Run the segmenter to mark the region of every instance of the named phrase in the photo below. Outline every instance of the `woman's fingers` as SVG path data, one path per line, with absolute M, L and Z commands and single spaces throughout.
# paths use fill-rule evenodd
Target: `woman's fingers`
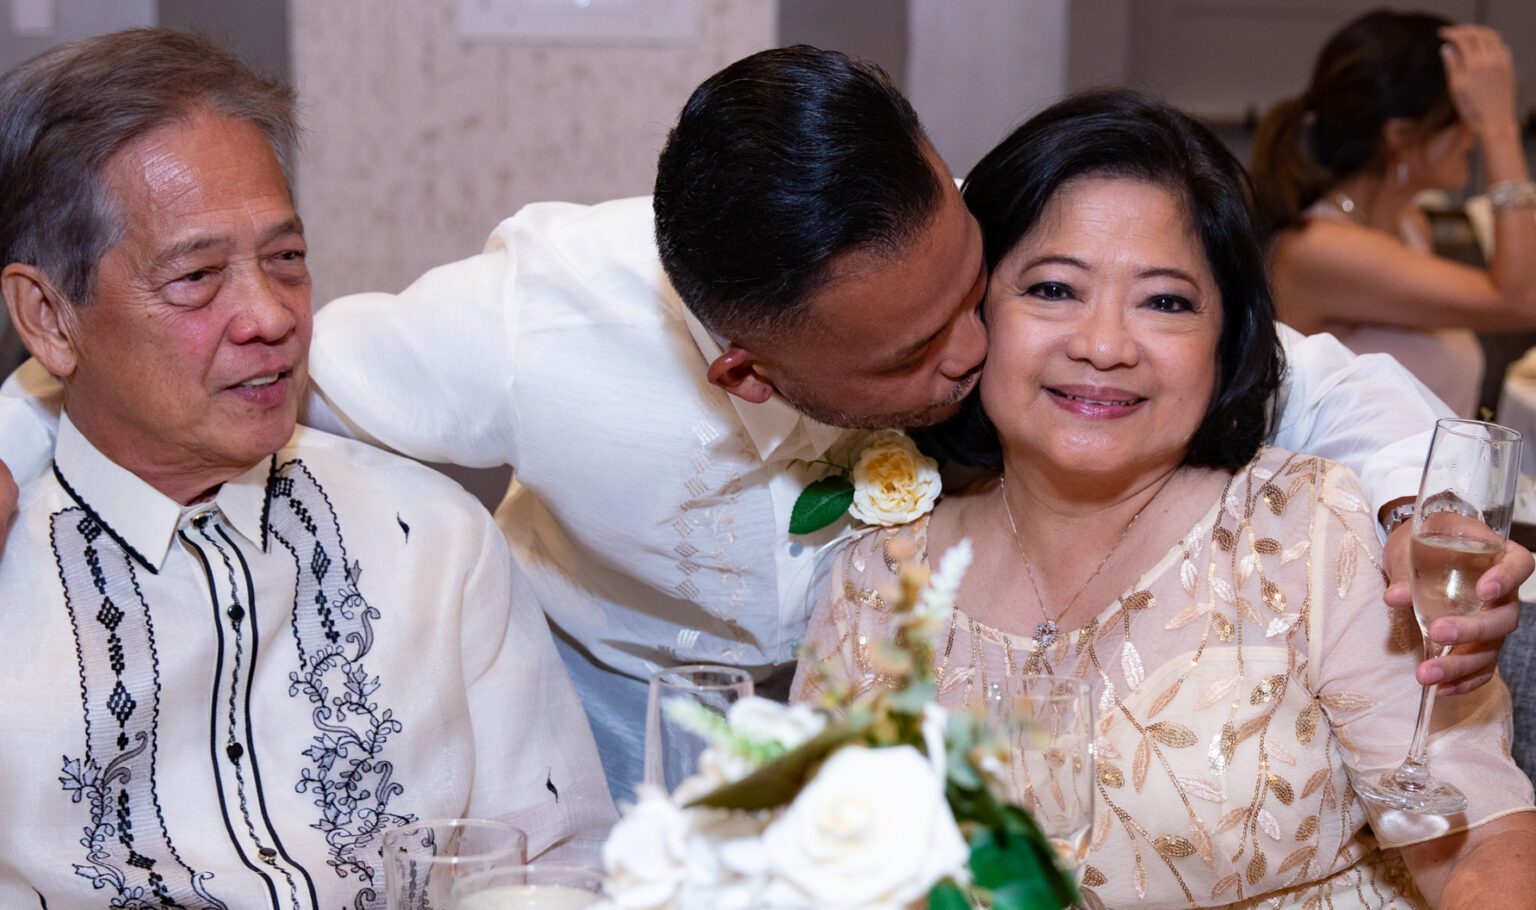
M 0 555 L 3 555 L 5 540 L 17 505 L 18 491 L 11 474 L 4 462 L 0 462 Z

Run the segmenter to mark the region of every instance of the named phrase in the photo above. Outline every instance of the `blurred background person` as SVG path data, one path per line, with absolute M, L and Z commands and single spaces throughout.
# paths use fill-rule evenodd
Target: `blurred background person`
M 1484 368 L 1483 353 L 1472 330 L 1508 330 L 1536 328 L 1536 186 L 1531 183 L 1514 111 L 1515 82 L 1509 49 L 1494 30 L 1477 25 L 1456 25 L 1432 15 L 1381 10 L 1353 20 L 1330 39 L 1318 57 L 1305 93 L 1276 105 L 1259 125 L 1253 148 L 1253 173 L 1270 232 L 1270 264 L 1279 317 L 1304 333 L 1330 331 L 1358 353 L 1385 352 L 1397 357 L 1458 414 L 1474 417 Z M 1433 252 L 1427 217 L 1413 203 L 1423 191 L 1458 189 L 1469 181 L 1468 157 L 1474 146 L 1482 149 L 1493 216 L 1493 251 L 1486 269 L 1454 261 Z

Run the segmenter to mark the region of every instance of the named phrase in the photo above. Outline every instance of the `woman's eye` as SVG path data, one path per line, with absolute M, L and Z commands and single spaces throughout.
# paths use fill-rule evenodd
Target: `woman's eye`
M 212 270 L 204 269 L 199 269 L 182 276 L 178 281 L 193 284 L 205 281 L 213 275 Z
M 1073 295 L 1070 286 L 1057 282 L 1040 282 L 1028 288 L 1026 293 L 1031 296 L 1047 300 L 1064 300 L 1071 299 Z
M 1194 311 L 1195 307 L 1189 299 L 1176 295 L 1157 295 L 1150 299 L 1149 306 L 1156 311 L 1173 313 Z

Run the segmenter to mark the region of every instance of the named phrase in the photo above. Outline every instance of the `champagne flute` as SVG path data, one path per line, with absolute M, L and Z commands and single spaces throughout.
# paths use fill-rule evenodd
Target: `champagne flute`
M 1437 421 L 1413 517 L 1410 555 L 1412 605 L 1421 630 L 1426 658 L 1448 654 L 1450 646 L 1435 650 L 1429 636 L 1429 625 L 1439 617 L 1474 613 L 1483 607 L 1475 591 L 1479 578 L 1500 559 L 1509 533 L 1521 454 L 1521 434 L 1508 428 L 1475 420 L 1449 419 Z M 1418 814 L 1451 815 L 1466 809 L 1466 798 L 1455 786 L 1434 779 L 1428 766 L 1427 743 L 1436 687 L 1428 686 L 1422 692 L 1420 710 L 1407 757 L 1400 766 L 1377 777 L 1374 772 L 1357 774 L 1353 785 L 1363 799 L 1385 807 Z
M 707 745 L 706 740 L 670 716 L 667 704 L 690 703 L 722 717 L 733 703 L 754 693 L 754 683 L 749 673 L 739 668 L 715 665 L 694 664 L 665 668 L 652 674 L 648 696 L 644 761 L 645 783 L 664 788 L 669 795 L 681 783 L 697 771 L 699 755 Z
M 1095 786 L 1093 705 L 1089 686 L 1081 679 L 1047 675 L 1024 675 L 1011 678 L 1006 685 L 993 684 L 989 693 L 989 721 L 995 730 L 1007 730 L 1011 752 L 1006 781 L 1011 799 L 1029 812 L 1056 850 L 1063 869 L 1072 871 L 1080 881 L 1086 859 L 1093 820 Z

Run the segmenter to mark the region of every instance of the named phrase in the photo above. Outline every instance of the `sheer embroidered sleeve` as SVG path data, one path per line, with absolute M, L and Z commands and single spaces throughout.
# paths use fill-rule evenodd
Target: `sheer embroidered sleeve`
M 897 564 L 890 553 L 895 541 L 910 543 L 919 559 L 926 558 L 926 518 L 902 527 L 874 530 L 832 546 L 822 558 L 811 589 L 812 613 L 791 692 L 791 701 L 820 701 L 824 696 L 851 688 L 857 692 L 884 684 L 877 657 L 878 646 L 890 637 L 890 616 L 886 596 L 895 589 Z
M 1319 596 L 1312 615 L 1311 654 L 1314 692 L 1352 772 L 1374 772 L 1395 767 L 1406 755 L 1421 697 L 1414 675 L 1421 648 L 1418 629 L 1410 613 L 1395 614 L 1381 602 L 1375 526 L 1362 489 L 1353 474 L 1334 465 L 1326 473 L 1314 537 L 1320 558 L 1314 560 L 1312 590 Z M 1431 769 L 1436 777 L 1461 789 L 1470 799 L 1467 813 L 1449 819 L 1379 811 L 1366 805 L 1376 837 L 1385 845 L 1399 846 L 1437 837 L 1532 806 L 1532 786 L 1510 757 L 1511 718 L 1508 691 L 1497 679 L 1472 694 L 1438 700 L 1430 744 Z

